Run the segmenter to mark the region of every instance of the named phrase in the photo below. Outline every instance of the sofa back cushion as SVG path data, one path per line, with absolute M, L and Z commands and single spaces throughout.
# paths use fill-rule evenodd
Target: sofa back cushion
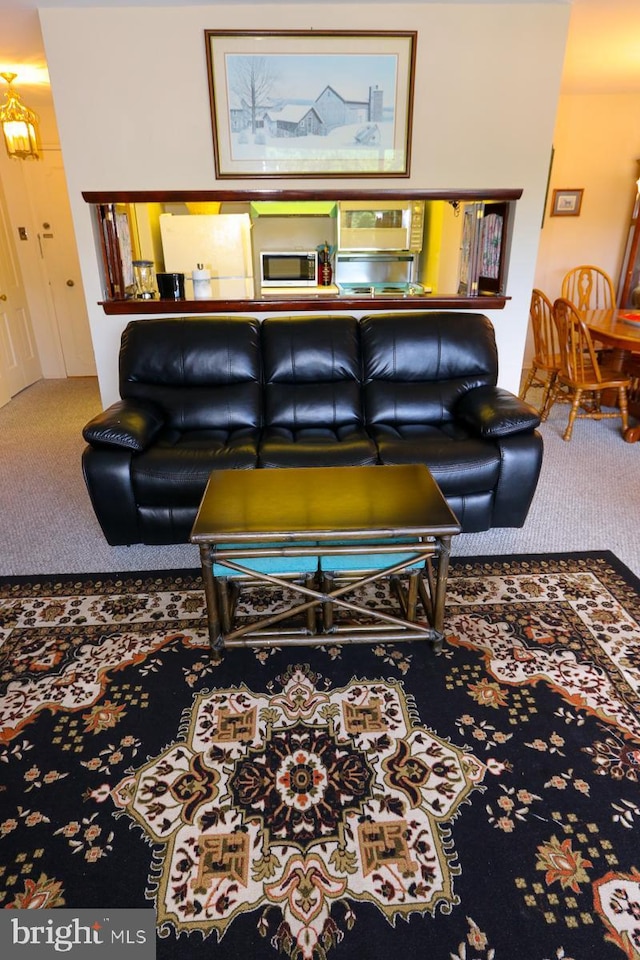
M 246 427 L 260 428 L 261 422 L 260 349 L 260 324 L 253 318 L 215 316 L 141 320 L 131 322 L 123 332 L 119 360 L 121 398 L 143 398 L 157 403 L 165 413 L 167 426 L 182 431 L 205 429 L 233 430 Z
M 267 427 L 285 427 L 292 430 L 319 425 L 335 427 L 363 423 L 361 392 L 361 368 L 358 323 L 352 316 L 269 317 L 262 322 L 264 393 L 264 420 Z
M 379 314 L 366 317 L 361 322 L 365 408 L 366 424 L 432 424 L 445 423 L 454 419 L 454 409 L 459 398 L 472 388 L 496 383 L 498 370 L 496 345 L 492 324 L 484 315 L 458 312 L 430 312 L 422 314 Z

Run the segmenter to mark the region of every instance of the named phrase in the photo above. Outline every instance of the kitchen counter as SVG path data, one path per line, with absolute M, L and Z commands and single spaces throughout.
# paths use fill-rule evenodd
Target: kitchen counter
M 276 300 L 281 299 L 289 301 L 293 299 L 306 299 L 309 297 L 320 298 L 334 297 L 339 295 L 340 291 L 337 285 L 333 284 L 323 285 L 300 287 L 289 286 L 281 287 L 262 287 L 260 294 L 260 298 L 264 298 L 270 300 Z

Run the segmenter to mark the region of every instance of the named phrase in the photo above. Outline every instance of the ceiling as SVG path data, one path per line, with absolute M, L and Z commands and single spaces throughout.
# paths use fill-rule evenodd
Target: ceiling
M 571 17 L 562 86 L 563 93 L 640 93 L 640 0 L 458 0 L 462 3 L 550 3 L 571 5 Z M 0 0 L 0 71 L 12 70 L 18 74 L 20 86 L 47 83 L 48 79 L 37 9 L 52 7 L 97 7 L 105 5 L 105 0 Z M 178 0 L 112 0 L 111 6 L 166 6 L 179 5 Z M 192 5 L 271 3 L 275 0 L 187 0 Z M 388 0 L 350 0 L 355 3 L 388 2 Z M 412 0 L 416 2 L 456 2 L 456 0 Z M 317 0 L 291 0 L 297 4 L 312 3 L 317 4 Z

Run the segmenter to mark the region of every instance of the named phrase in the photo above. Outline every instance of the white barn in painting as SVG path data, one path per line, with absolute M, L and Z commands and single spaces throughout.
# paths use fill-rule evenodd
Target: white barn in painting
M 311 135 L 326 135 L 334 128 L 350 124 L 365 124 L 383 120 L 383 91 L 377 86 L 369 88 L 369 95 L 367 100 L 346 99 L 330 85 L 326 85 L 313 104 L 300 104 L 277 101 L 257 107 L 255 113 L 256 129 L 266 127 L 272 137 L 297 137 Z M 252 120 L 252 112 L 249 104 L 243 99 L 240 110 L 232 110 L 232 129 L 236 131 L 250 127 Z

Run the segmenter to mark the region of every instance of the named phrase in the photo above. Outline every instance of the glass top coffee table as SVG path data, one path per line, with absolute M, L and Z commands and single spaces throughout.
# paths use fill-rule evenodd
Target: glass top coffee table
M 461 528 L 428 469 L 420 465 L 323 467 L 214 471 L 209 480 L 189 539 L 200 549 L 212 657 L 219 659 L 225 649 L 242 646 L 279 646 L 328 643 L 355 643 L 427 639 L 438 649 L 442 647 L 445 596 L 451 539 Z M 265 614 L 239 625 L 235 617 L 240 586 L 248 583 L 285 587 L 294 597 L 289 608 Z M 366 607 L 353 592 L 381 578 L 389 578 L 398 602 L 398 610 Z

